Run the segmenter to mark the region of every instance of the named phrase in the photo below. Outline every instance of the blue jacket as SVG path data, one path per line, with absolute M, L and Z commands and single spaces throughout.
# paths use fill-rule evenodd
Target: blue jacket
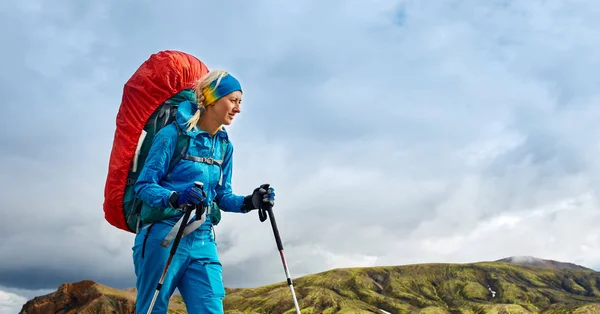
M 182 212 L 171 208 L 168 202 L 169 197 L 174 191 L 181 192 L 196 181 L 202 181 L 209 201 L 215 200 L 222 210 L 230 212 L 241 212 L 244 196 L 233 194 L 231 186 L 233 147 L 225 130 L 221 129 L 213 137 L 207 132 L 195 128 L 188 132 L 186 123 L 196 110 L 196 105 L 184 100 L 179 106 L 175 121 L 184 133 L 190 136 L 187 152 L 188 155 L 199 157 L 210 157 L 216 160 L 222 160 L 222 169 L 216 164 L 211 165 L 201 162 L 183 159 L 174 167 L 171 173 L 167 173 L 170 161 L 176 148 L 178 130 L 174 124 L 170 124 L 159 130 L 154 139 L 143 168 L 135 185 L 136 196 L 143 201 L 142 212 L 142 221 L 167 219 L 181 215 Z M 174 223 L 178 219 L 171 219 L 170 223 Z M 209 218 L 206 223 L 211 223 Z M 226 144 L 227 150 L 223 150 Z

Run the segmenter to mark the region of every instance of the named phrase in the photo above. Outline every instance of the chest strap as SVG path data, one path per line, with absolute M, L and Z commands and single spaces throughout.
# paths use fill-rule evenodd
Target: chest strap
M 200 157 L 183 154 L 182 159 L 190 160 L 191 161 L 204 163 L 210 165 L 218 165 L 219 167 L 220 174 L 219 181 L 219 185 L 222 185 L 223 176 L 223 172 L 222 167 L 223 160 L 218 160 L 208 157 Z
M 211 165 L 215 164 L 219 166 L 222 166 L 222 160 L 218 160 L 208 157 L 201 157 L 193 156 L 185 154 L 185 155 L 182 156 L 182 159 L 190 160 L 192 161 L 204 163 Z

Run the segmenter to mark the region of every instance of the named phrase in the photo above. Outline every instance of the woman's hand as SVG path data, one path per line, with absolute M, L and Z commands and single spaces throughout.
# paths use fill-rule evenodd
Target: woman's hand
M 263 206 L 267 206 L 274 207 L 275 195 L 274 188 L 267 184 L 263 184 L 254 190 L 252 196 L 252 205 L 257 209 L 261 209 L 265 207 Z
M 202 187 L 196 184 L 193 184 L 180 193 L 176 192 L 171 196 L 170 201 L 171 205 L 175 208 L 182 208 L 180 207 L 202 204 L 206 205 L 206 194 L 203 190 Z
M 274 189 L 268 184 L 262 184 L 254 190 L 252 194 L 246 196 L 243 203 L 242 208 L 242 212 L 247 212 L 258 209 L 265 209 L 268 207 L 274 207 L 275 195 Z

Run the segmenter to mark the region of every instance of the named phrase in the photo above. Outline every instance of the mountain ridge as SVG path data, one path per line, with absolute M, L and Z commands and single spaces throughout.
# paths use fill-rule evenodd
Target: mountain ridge
M 600 273 L 578 265 L 560 262 L 523 265 L 511 260 L 503 260 L 460 264 L 444 263 L 429 263 L 407 265 L 348 268 L 337 268 L 293 279 L 302 313 L 488 313 L 588 313 L 592 311 L 600 312 Z M 59 314 L 124 313 L 130 313 L 135 302 L 135 289 L 119 290 L 90 281 L 83 281 L 78 283 L 61 285 L 53 294 L 37 297 L 25 304 L 20 314 L 55 313 Z M 224 301 L 225 313 L 235 314 L 248 313 L 295 313 L 290 292 L 286 281 L 253 288 L 227 288 L 227 295 Z M 169 313 L 187 313 L 179 294 L 171 298 Z
M 503 259 L 496 260 L 496 262 L 503 262 L 525 266 L 542 267 L 546 268 L 559 269 L 571 269 L 586 270 L 590 270 L 594 271 L 593 269 L 572 263 L 565 262 L 561 262 L 553 260 L 537 258 L 532 256 L 511 256 Z

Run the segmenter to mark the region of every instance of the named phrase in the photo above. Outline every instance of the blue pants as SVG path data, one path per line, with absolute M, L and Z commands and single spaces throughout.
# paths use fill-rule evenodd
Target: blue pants
M 218 255 L 217 246 L 209 225 L 205 224 L 193 232 L 182 238 L 170 265 L 161 289 L 154 306 L 152 313 L 167 313 L 169 299 L 177 287 L 185 303 L 188 313 L 192 314 L 201 313 L 223 313 L 222 301 L 225 296 L 225 292 L 222 277 L 222 268 Z M 148 228 L 143 229 L 136 235 L 133 250 L 133 257 L 135 272 L 137 279 L 136 285 L 137 289 L 136 313 L 147 313 L 149 307 L 172 247 L 165 248 L 159 245 L 173 226 L 159 221 Z

